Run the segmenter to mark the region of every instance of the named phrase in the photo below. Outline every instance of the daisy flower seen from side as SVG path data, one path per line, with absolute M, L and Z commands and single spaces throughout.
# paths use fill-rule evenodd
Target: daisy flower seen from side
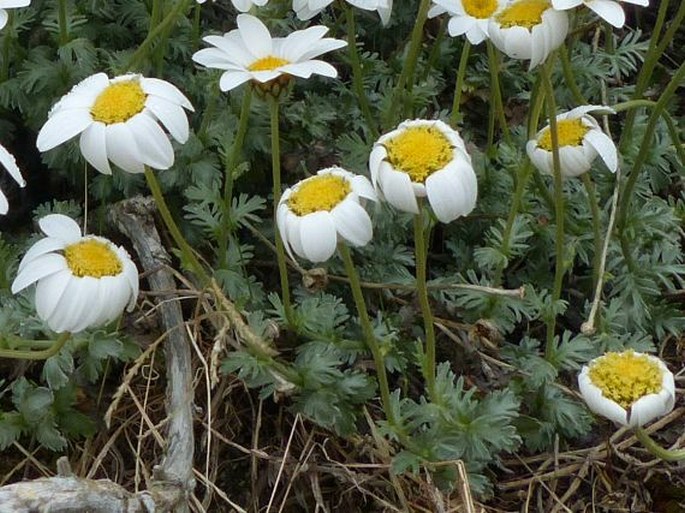
M 599 155 L 611 172 L 616 172 L 618 165 L 617 149 L 611 138 L 602 131 L 598 122 L 587 113 L 595 111 L 614 112 L 609 107 L 586 105 L 561 114 L 557 115 L 557 126 L 561 175 L 565 177 L 576 177 L 590 170 L 593 161 Z M 537 169 L 546 174 L 553 175 L 553 158 L 550 126 L 548 125 L 537 133 L 534 139 L 529 141 L 526 146 L 527 154 Z
M 231 0 L 231 2 L 236 9 L 241 12 L 246 12 L 250 10 L 254 6 L 261 7 L 266 5 L 269 0 Z M 198 4 L 204 4 L 207 0 L 196 0 Z
M 489 38 L 488 31 L 489 19 L 506 5 L 506 0 L 433 0 L 435 5 L 431 8 L 428 14 L 430 19 L 446 12 L 451 16 L 448 25 L 448 33 L 453 37 L 465 35 L 471 44 L 476 45 Z
M 621 28 L 625 23 L 625 14 L 619 2 L 620 1 L 645 7 L 649 7 L 649 0 L 552 0 L 553 8 L 559 10 L 566 10 L 574 8 L 578 6 L 583 5 L 590 9 L 601 18 L 617 28 Z
M 16 163 L 14 156 L 7 151 L 4 146 L 0 145 L 0 163 L 20 187 L 25 187 L 26 183 Z M 0 188 L 0 215 L 3 215 L 7 214 L 9 207 L 8 200 Z
M 277 207 L 277 223 L 280 235 L 289 254 L 293 257 L 293 253 L 312 262 L 322 262 L 327 260 L 335 253 L 338 242 L 344 242 L 357 247 L 366 245 L 372 238 L 372 224 L 369 216 L 363 206 L 365 200 L 377 201 L 376 195 L 370 182 L 366 177 L 354 174 L 339 167 L 331 167 L 319 171 L 315 176 L 302 180 L 284 192 Z
M 56 333 L 69 332 L 74 333 L 106 324 L 120 316 L 125 308 L 131 311 L 135 305 L 139 288 L 137 268 L 125 250 L 102 237 L 89 235 L 83 236 L 77 223 L 69 217 L 58 214 L 51 214 L 40 219 L 39 226 L 46 236 L 31 247 L 20 262 L 18 272 L 10 290 L 15 294 L 35 283 L 35 305 L 38 316 Z
M 30 0 L 0 0 L 0 29 L 4 28 L 7 23 L 8 19 L 8 13 L 5 9 L 26 7 L 30 5 Z
M 583 367 L 578 377 L 578 382 L 581 394 L 591 411 L 607 418 L 621 425 L 639 427 L 671 411 L 675 403 L 674 377 L 663 361 L 654 356 L 629 350 L 620 353 L 610 352 L 593 360 Z
M 80 150 L 85 159 L 101 173 L 111 174 L 110 161 L 126 172 L 143 173 L 146 166 L 156 169 L 167 169 L 174 164 L 174 152 L 166 130 L 178 143 L 185 143 L 189 135 L 189 124 L 184 109 L 194 111 L 191 103 L 175 86 L 161 79 L 143 77 L 137 74 L 128 74 L 111 79 L 104 73 L 98 73 L 83 80 L 57 102 L 48 115 L 48 119 L 38 134 L 37 147 L 41 152 L 49 150 L 80 134 Z
M 417 198 L 426 197 L 435 215 L 441 222 L 446 223 L 471 212 L 475 206 L 477 197 L 477 180 L 470 159 L 459 133 L 440 120 L 412 120 L 401 123 L 398 128 L 380 137 L 374 145 L 370 155 L 369 164 L 373 185 L 391 205 L 400 210 L 416 214 L 420 213 Z
M 381 19 L 383 26 L 388 24 L 393 5 L 393 0 L 345 0 L 348 4 L 361 9 L 369 11 L 377 11 Z M 293 9 L 300 20 L 308 20 L 323 11 L 323 10 L 335 0 L 293 0 Z
M 286 82 L 293 76 L 307 78 L 314 74 L 333 78 L 337 77 L 337 70 L 330 64 L 314 58 L 347 45 L 345 41 L 323 37 L 329 30 L 324 26 L 313 26 L 304 30 L 296 31 L 283 38 L 272 38 L 266 26 L 257 18 L 248 14 L 237 15 L 238 28 L 220 36 L 207 36 L 202 39 L 215 47 L 200 50 L 193 55 L 193 61 L 207 67 L 225 70 L 221 77 L 219 85 L 222 91 L 229 91 L 250 80 L 259 85 L 279 80 Z
M 568 32 L 568 15 L 564 12 L 553 9 L 551 3 L 547 0 L 515 0 L 489 19 L 488 32 L 490 39 L 497 48 L 510 57 L 523 60 L 530 60 L 529 70 L 543 62 L 550 53 L 562 44 Z

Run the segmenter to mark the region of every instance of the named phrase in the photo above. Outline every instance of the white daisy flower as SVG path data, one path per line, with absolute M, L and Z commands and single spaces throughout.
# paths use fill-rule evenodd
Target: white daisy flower
M 317 175 L 301 181 L 283 193 L 277 209 L 277 225 L 285 247 L 292 258 L 294 253 L 312 262 L 322 262 L 328 260 L 335 252 L 338 242 L 343 241 L 357 247 L 366 245 L 372 239 L 372 224 L 368 214 L 362 205 L 365 200 L 377 201 L 373 187 L 366 177 L 354 174 L 339 167 L 331 167 L 319 171 Z
M 578 377 L 578 383 L 582 397 L 592 411 L 622 425 L 638 427 L 668 413 L 674 408 L 675 400 L 674 377 L 662 360 L 654 356 L 629 350 L 621 353 L 610 352 L 593 360 L 587 365 L 583 367 Z
M 618 2 L 621 1 L 645 7 L 649 6 L 649 0 L 552 0 L 553 8 L 559 10 L 567 10 L 581 5 L 585 5 L 593 11 L 600 17 L 615 27 L 620 29 L 625 23 L 625 14 L 621 6 Z
M 242 12 L 246 12 L 250 10 L 254 6 L 260 7 L 265 6 L 268 2 L 268 0 L 231 0 L 232 4 L 238 11 Z M 207 0 L 196 0 L 198 4 L 204 4 Z
M 283 38 L 272 38 L 266 26 L 257 18 L 248 14 L 241 14 L 237 16 L 238 28 L 221 36 L 205 36 L 204 41 L 216 47 L 203 49 L 195 53 L 192 58 L 196 62 L 207 67 L 226 70 L 222 75 L 219 83 L 221 91 L 229 91 L 250 80 L 260 84 L 268 83 L 280 77 L 287 79 L 291 76 L 309 78 L 313 73 L 333 78 L 337 77 L 337 71 L 331 64 L 313 58 L 330 51 L 341 48 L 347 45 L 345 41 L 323 37 L 329 30 L 324 26 L 313 26 L 303 30 L 294 32 Z
M 389 21 L 393 5 L 393 0 L 344 0 L 354 7 L 369 11 L 377 11 L 381 19 L 382 24 L 386 26 Z M 300 20 L 308 20 L 323 11 L 323 10 L 335 0 L 293 0 L 293 9 Z
M 446 12 L 451 16 L 448 25 L 448 32 L 453 38 L 465 34 L 470 44 L 477 45 L 488 38 L 488 29 L 489 19 L 506 5 L 507 0 L 433 0 L 434 6 L 427 12 L 430 19 Z
M 446 223 L 470 213 L 475 206 L 477 197 L 477 180 L 470 159 L 459 133 L 440 120 L 414 120 L 401 123 L 398 128 L 380 137 L 373 147 L 369 160 L 371 178 L 376 191 L 382 193 L 386 200 L 397 209 L 416 214 L 420 213 L 417 198 L 426 197 L 436 216 L 440 221 Z
M 47 237 L 40 240 L 31 247 L 20 262 L 18 272 L 10 290 L 15 294 L 36 282 L 35 303 L 38 316 L 55 332 L 78 332 L 106 324 L 118 318 L 126 307 L 131 311 L 135 305 L 139 290 L 138 271 L 126 250 L 101 237 L 89 235 L 83 236 L 77 223 L 69 217 L 57 213 L 40 218 L 39 225 Z
M 178 143 L 184 143 L 189 137 L 188 121 L 184 109 L 194 111 L 191 103 L 175 86 L 163 80 L 143 77 L 137 74 L 129 74 L 109 79 L 105 73 L 98 73 L 83 80 L 57 102 L 50 112 L 46 122 L 38 134 L 37 147 L 41 152 L 47 151 L 80 134 L 80 149 L 85 159 L 101 173 L 111 174 L 110 161 L 123 170 L 132 173 L 143 173 L 146 165 L 155 169 L 167 169 L 174 164 L 174 152 L 164 127 Z
M 8 19 L 8 14 L 6 10 L 10 8 L 15 8 L 26 7 L 30 5 L 30 0 L 0 0 L 0 29 L 4 28 L 7 23 Z
M 26 183 L 16 163 L 14 156 L 7 151 L 4 146 L 0 145 L 0 163 L 17 183 L 21 187 L 25 187 Z M 6 197 L 0 188 L 0 215 L 5 215 L 8 211 L 9 205 Z
M 593 160 L 599 155 L 605 163 L 611 172 L 616 172 L 618 165 L 618 158 L 616 146 L 609 136 L 602 131 L 599 124 L 588 112 L 599 111 L 615 113 L 610 107 L 586 105 L 556 116 L 559 148 L 560 168 L 563 177 L 576 177 L 590 170 Z M 537 169 L 546 174 L 553 175 L 553 158 L 550 126 L 548 125 L 537 133 L 534 139 L 529 141 L 526 146 L 527 154 Z
M 555 11 L 548 0 L 516 0 L 508 5 L 489 20 L 488 31 L 490 39 L 497 48 L 510 57 L 523 60 L 530 60 L 529 70 L 543 62 L 550 53 L 562 44 L 567 34 L 569 25 L 567 13 L 560 11 Z

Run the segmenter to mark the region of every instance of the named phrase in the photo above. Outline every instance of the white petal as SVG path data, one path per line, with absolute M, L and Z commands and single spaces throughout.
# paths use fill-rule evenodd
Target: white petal
M 60 333 L 68 331 L 77 333 L 85 329 L 83 321 L 87 313 L 89 308 L 98 308 L 99 305 L 93 305 L 94 298 L 92 292 L 94 290 L 92 281 L 76 277 L 72 277 L 63 293 L 60 304 L 51 317 L 44 319 L 53 331 Z
M 106 127 L 104 123 L 98 122 L 94 122 L 82 133 L 79 141 L 81 153 L 90 164 L 101 173 L 108 175 L 112 173 L 107 155 L 106 132 Z
M 615 173 L 618 167 L 618 157 L 616 147 L 610 137 L 600 130 L 590 130 L 585 134 L 585 139 L 595 150 L 600 156 L 612 173 Z
M 302 63 L 296 63 L 284 65 L 279 68 L 281 72 L 296 76 L 303 78 L 309 78 L 312 74 L 316 74 L 332 78 L 337 77 L 337 69 L 330 64 L 319 60 L 310 60 Z
M 252 74 L 242 71 L 227 71 L 221 75 L 219 86 L 222 92 L 226 92 L 231 90 L 241 85 L 246 82 L 252 78 Z
M 65 269 L 67 265 L 66 261 L 62 255 L 50 253 L 36 258 L 18 274 L 12 284 L 11 289 L 12 293 L 15 294 L 39 280 Z
M 608 106 L 602 105 L 585 105 L 574 108 L 566 113 L 564 119 L 577 118 L 585 116 L 586 113 L 595 112 L 599 114 L 615 114 L 615 110 Z M 592 118 L 586 117 L 585 119 L 588 120 Z M 562 119 L 560 115 L 558 119 Z
M 431 207 L 439 221 L 447 223 L 461 216 L 467 215 L 475 205 L 475 199 L 469 186 L 464 179 L 464 173 L 473 173 L 468 164 L 457 161 L 450 164 L 445 168 L 430 175 L 426 180 L 425 184 L 427 196 Z M 460 170 L 460 166 L 470 168 Z
M 243 39 L 245 46 L 255 57 L 260 58 L 270 55 L 272 51 L 272 38 L 266 26 L 257 18 L 248 14 L 239 14 L 236 19 L 241 38 Z
M 381 165 L 378 179 L 379 187 L 388 202 L 396 208 L 402 211 L 418 214 L 419 212 L 418 206 L 410 178 L 406 173 L 395 171 L 388 162 L 383 162 Z
M 639 399 L 631 406 L 629 420 L 629 425 L 634 427 L 643 425 L 670 412 L 673 408 L 674 404 L 673 397 L 668 394 L 663 394 L 651 394 L 644 396 Z
M 455 37 L 460 36 L 466 33 L 474 27 L 475 23 L 475 19 L 470 16 L 454 16 L 456 17 L 451 17 L 448 23 L 448 31 L 450 36 Z
M 287 236 L 292 252 L 303 258 L 307 258 L 304 252 L 302 245 L 300 229 L 300 223 L 302 218 L 294 214 L 288 209 L 285 218 L 285 224 L 287 232 Z M 290 256 L 295 259 L 291 252 Z
M 166 134 L 152 117 L 143 112 L 130 119 L 126 123 L 134 135 L 140 156 L 143 163 L 155 169 L 167 169 L 173 165 L 174 159 L 174 153 L 173 148 Z
M 581 146 L 564 146 L 559 149 L 560 171 L 563 177 L 576 177 L 588 171 L 591 167 L 591 163 L 595 156 L 594 150 L 590 153 Z M 553 159 L 553 153 L 549 152 L 550 157 Z M 553 172 L 553 163 L 552 165 L 552 174 Z
M 50 214 L 39 219 L 39 226 L 43 233 L 49 237 L 53 237 L 63 241 L 66 245 L 78 242 L 81 238 L 81 230 L 76 221 L 69 217 L 61 214 Z
M 552 5 L 554 9 L 559 10 L 567 10 L 575 7 L 581 5 L 583 0 L 552 0 Z
M 6 25 L 9 17 L 7 11 L 3 9 L 0 9 L 0 29 L 4 28 Z
M 325 38 L 318 42 L 300 57 L 300 61 L 302 61 L 315 58 L 325 53 L 339 49 L 348 45 L 346 41 L 330 38 Z
M 144 173 L 144 168 L 141 155 L 139 153 L 135 138 L 129 127 L 124 123 L 116 123 L 106 126 L 106 141 L 108 157 L 111 161 L 123 170 L 130 173 Z
M 319 211 L 304 216 L 300 218 L 300 236 L 302 247 L 304 257 L 314 263 L 323 262 L 329 259 L 335 252 L 337 244 L 337 233 L 335 224 L 330 213 Z
M 159 97 L 149 97 L 146 103 L 146 106 L 169 132 L 176 141 L 183 144 L 188 140 L 189 134 L 189 126 L 187 117 L 181 107 L 174 103 Z
M 14 157 L 4 146 L 0 145 L 0 164 L 2 164 L 18 185 L 25 188 L 26 183 L 17 165 Z
M 92 117 L 89 111 L 84 109 L 71 109 L 69 110 L 61 110 L 47 120 L 39 132 L 36 143 L 38 150 L 42 152 L 47 151 L 59 145 L 77 135 L 87 128 L 93 121 Z
M 312 45 L 314 45 L 328 32 L 328 28 L 321 25 L 316 25 L 308 28 L 304 30 L 300 30 L 293 32 L 286 37 L 283 43 L 283 57 L 291 62 L 298 62 L 304 54 L 311 49 Z
M 4 193 L 0 189 L 0 214 L 5 215 L 8 211 L 9 205 L 6 197 Z
M 176 87 L 172 84 L 163 80 L 154 78 L 142 78 L 140 81 L 140 85 L 144 92 L 152 96 L 158 96 L 181 106 L 190 111 L 195 111 L 191 103 L 185 95 Z
M 617 3 L 610 0 L 596 0 L 587 2 L 587 6 L 603 19 L 615 27 L 620 29 L 625 23 L 625 14 L 621 6 Z
M 515 26 L 504 30 L 504 52 L 512 58 L 526 60 L 531 58 L 532 50 L 532 35 L 526 28 Z
M 607 398 L 603 395 L 600 389 L 593 384 L 589 376 L 589 368 L 585 365 L 578 377 L 578 384 L 581 393 L 590 410 L 611 420 L 621 425 L 628 425 L 627 411 L 614 401 Z
M 63 294 L 66 289 L 69 282 L 73 277 L 71 272 L 67 267 L 63 270 L 46 277 L 39 281 L 36 287 L 35 298 L 35 305 L 37 314 L 40 318 L 45 320 L 51 317 L 54 313 L 57 306 L 61 303 Z
M 361 197 L 368 200 L 374 201 L 378 200 L 376 193 L 372 185 L 368 179 L 364 176 L 360 175 L 356 175 L 351 179 L 352 186 L 352 190 Z
M 379 144 L 375 144 L 370 154 L 369 159 L 369 168 L 372 184 L 376 189 L 377 185 L 378 177 L 380 166 L 382 162 L 387 156 L 387 150 L 383 145 Z
M 47 237 L 39 240 L 31 246 L 22 259 L 18 268 L 18 272 L 20 272 L 36 258 L 47 253 L 64 249 L 65 245 L 64 241 L 60 239 L 51 237 Z
M 371 240 L 373 232 L 372 223 L 367 213 L 361 205 L 355 201 L 349 198 L 344 200 L 333 209 L 330 213 L 333 218 L 337 232 L 344 239 L 355 246 L 364 246 Z

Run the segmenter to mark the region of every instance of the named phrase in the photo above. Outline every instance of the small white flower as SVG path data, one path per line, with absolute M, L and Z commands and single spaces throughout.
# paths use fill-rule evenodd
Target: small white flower
M 127 306 L 130 312 L 133 308 L 139 293 L 138 270 L 126 251 L 104 238 L 90 235 L 82 236 L 78 224 L 71 218 L 56 213 L 40 218 L 39 225 L 47 237 L 40 240 L 31 247 L 20 262 L 18 272 L 10 290 L 15 294 L 36 282 L 35 303 L 38 316 L 55 332 L 78 332 L 106 324 L 118 318 Z
M 163 80 L 131 74 L 109 79 L 105 73 L 98 73 L 83 80 L 57 102 L 50 112 L 46 122 L 38 134 L 37 147 L 41 152 L 47 151 L 80 134 L 80 149 L 85 159 L 101 173 L 111 174 L 110 161 L 125 171 L 132 173 L 142 173 L 146 165 L 155 169 L 168 169 L 174 163 L 174 151 L 163 126 L 178 143 L 184 143 L 189 137 L 188 121 L 184 109 L 193 110 L 191 103 L 175 86 Z
M 448 33 L 454 38 L 465 34 L 469 42 L 475 46 L 488 38 L 488 31 L 489 19 L 506 5 L 506 0 L 433 0 L 435 5 L 431 8 L 428 14 L 430 19 L 446 12 L 451 16 L 448 25 Z
M 232 4 L 238 11 L 242 12 L 246 12 L 250 10 L 254 6 L 262 7 L 266 5 L 269 0 L 231 0 Z M 198 4 L 204 4 L 207 0 L 196 0 Z
M 229 91 L 250 80 L 263 84 L 282 76 L 295 76 L 308 79 L 313 73 L 333 78 L 337 77 L 337 71 L 332 65 L 314 58 L 332 50 L 338 49 L 347 45 L 345 41 L 323 37 L 329 30 L 324 26 L 313 26 L 301 31 L 296 31 L 283 38 L 272 38 L 266 26 L 256 17 L 246 14 L 241 14 L 237 16 L 238 28 L 221 36 L 205 36 L 204 41 L 216 47 L 203 49 L 195 53 L 192 58 L 196 62 L 207 67 L 226 70 L 222 75 L 219 83 L 221 91 Z
M 369 180 L 365 176 L 357 175 L 338 167 L 331 167 L 319 171 L 317 175 L 301 181 L 283 193 L 277 209 L 277 223 L 283 244 L 292 258 L 294 253 L 312 262 L 322 262 L 327 260 L 334 254 L 339 241 L 344 241 L 357 247 L 366 245 L 372 238 L 372 224 L 368 214 L 362 205 L 364 200 L 376 201 L 377 197 Z
M 557 115 L 557 126 L 561 175 L 565 177 L 576 177 L 588 171 L 591 167 L 593 160 L 599 155 L 605 163 L 611 172 L 616 172 L 618 165 L 617 149 L 611 138 L 602 131 L 597 121 L 586 113 L 595 111 L 614 112 L 610 107 L 586 105 L 561 114 Z M 537 169 L 546 174 L 553 175 L 553 160 L 550 125 L 548 125 L 537 133 L 533 140 L 528 141 L 526 148 L 527 154 Z
M 416 214 L 420 212 L 416 197 L 426 197 L 436 216 L 440 221 L 446 223 L 470 213 L 475 206 L 477 198 L 477 179 L 463 141 L 457 132 L 440 120 L 412 120 L 401 123 L 398 128 L 380 137 L 373 147 L 369 160 L 369 166 L 374 187 L 397 209 Z
M 497 48 L 510 57 L 523 60 L 530 60 L 529 70 L 543 62 L 550 53 L 562 44 L 567 34 L 569 25 L 567 13 L 560 11 L 555 11 L 548 0 L 516 0 L 508 5 L 489 20 L 488 31 L 490 39 Z
M 675 405 L 675 394 L 674 377 L 662 360 L 654 356 L 629 350 L 621 353 L 608 353 L 591 361 L 588 365 L 583 367 L 578 377 L 578 383 L 582 397 L 592 411 L 622 425 L 638 427 L 670 412 Z
M 25 187 L 26 183 L 16 163 L 14 156 L 7 151 L 4 146 L 0 145 L 0 163 L 17 183 L 21 187 Z M 0 188 L 0 214 L 3 215 L 8 212 L 9 205 L 6 197 Z
M 567 10 L 581 5 L 585 5 L 606 21 L 615 27 L 619 28 L 623 27 L 625 20 L 625 14 L 618 1 L 622 1 L 633 4 L 645 7 L 649 6 L 649 0 L 552 0 L 553 8 L 559 10 Z
M 7 23 L 8 19 L 8 14 L 5 9 L 11 8 L 15 8 L 26 7 L 30 5 L 31 0 L 0 0 L 0 29 L 4 28 Z
M 369 11 L 377 11 L 381 19 L 383 26 L 388 24 L 393 5 L 393 0 L 344 0 L 354 7 Z M 323 10 L 335 0 L 293 0 L 293 9 L 300 20 L 308 20 L 323 11 Z

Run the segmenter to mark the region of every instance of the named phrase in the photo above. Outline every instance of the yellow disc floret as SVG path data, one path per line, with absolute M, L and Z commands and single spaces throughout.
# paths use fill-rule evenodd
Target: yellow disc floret
M 288 60 L 279 57 L 273 56 L 268 56 L 259 59 L 248 66 L 249 71 L 269 71 L 274 70 L 279 67 L 290 63 Z
M 351 191 L 351 187 L 348 181 L 341 177 L 329 174 L 312 177 L 302 182 L 298 189 L 288 198 L 288 205 L 293 212 L 299 216 L 303 216 L 314 212 L 323 211 L 330 211 L 336 206 L 344 200 Z
M 496 16 L 497 20 L 503 28 L 508 28 L 516 26 L 524 27 L 530 29 L 542 22 L 542 14 L 547 10 L 551 8 L 551 3 L 547 0 L 520 0 L 511 4 Z
M 580 146 L 585 136 L 590 129 L 589 127 L 585 126 L 580 118 L 572 119 L 558 120 L 557 125 L 558 143 L 559 147 L 566 146 Z M 538 146 L 543 149 L 548 151 L 552 151 L 552 144 L 551 131 L 549 127 L 546 127 L 538 140 Z
M 94 239 L 86 239 L 68 246 L 64 250 L 64 255 L 68 266 L 74 276 L 100 278 L 106 276 L 118 276 L 122 271 L 122 264 L 115 251 L 107 244 L 101 241 Z
M 408 128 L 401 133 L 384 144 L 388 154 L 387 159 L 395 169 L 407 173 L 414 183 L 423 183 L 433 173 L 445 167 L 453 159 L 453 148 L 446 136 L 439 129 L 429 126 L 417 126 Z
M 596 360 L 589 370 L 589 376 L 593 384 L 599 388 L 605 397 L 612 400 L 627 409 L 635 402 L 645 395 L 658 393 L 662 388 L 663 372 L 659 365 L 645 355 L 637 355 L 631 349 L 622 353 L 611 352 Z
M 493 15 L 496 10 L 498 5 L 497 0 L 462 0 L 463 7 L 466 13 L 475 18 L 482 19 L 486 19 Z
M 146 96 L 138 80 L 128 80 L 111 84 L 97 97 L 91 109 L 91 114 L 95 120 L 107 124 L 125 122 L 143 110 L 145 105 Z

